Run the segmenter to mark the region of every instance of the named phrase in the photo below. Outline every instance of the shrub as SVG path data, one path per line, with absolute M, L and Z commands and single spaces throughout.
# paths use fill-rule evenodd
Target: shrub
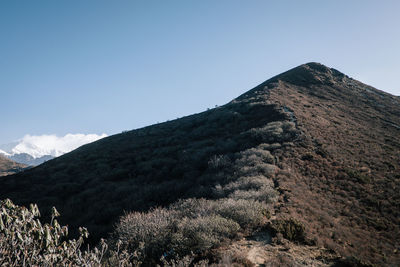
M 276 201 L 278 197 L 278 194 L 276 190 L 268 186 L 263 186 L 257 190 L 237 190 L 230 194 L 229 197 L 230 198 L 237 200 L 241 199 L 261 201 L 267 203 L 272 203 Z
M 264 186 L 267 186 L 273 188 L 273 184 L 272 180 L 267 178 L 267 177 L 261 175 L 258 175 L 254 176 L 247 176 L 241 177 L 235 181 L 228 184 L 223 187 L 223 190 L 229 193 L 230 193 L 236 190 L 253 190 L 258 189 Z
M 139 212 L 132 212 L 121 218 L 115 229 L 115 233 L 118 238 L 124 245 L 124 247 L 130 251 L 134 251 L 138 249 L 143 250 L 143 257 L 152 257 L 159 258 L 169 247 L 173 225 L 176 219 L 176 213 L 173 211 L 160 208 L 157 208 L 145 213 Z
M 301 159 L 304 160 L 308 161 L 312 161 L 314 158 L 314 157 L 311 153 L 307 153 L 303 155 L 302 155 Z
M 262 223 L 264 216 L 267 207 L 265 203 L 253 200 L 239 199 L 224 198 L 217 200 L 193 199 L 183 200 L 172 206 L 172 209 L 180 214 L 181 218 L 186 217 L 195 218 L 199 216 L 204 216 L 217 215 L 232 220 L 240 225 L 243 230 L 251 229 L 258 226 Z
M 236 222 L 244 229 L 251 229 L 259 226 L 263 223 L 264 215 L 266 211 L 266 205 L 258 201 L 241 199 L 237 200 L 232 199 L 227 199 L 217 200 L 216 213 L 225 218 L 228 218 Z
M 181 218 L 186 217 L 190 218 L 194 218 L 203 216 L 207 216 L 211 214 L 214 214 L 215 210 L 215 201 L 207 200 L 202 198 L 198 199 L 194 199 L 192 198 L 190 199 L 180 200 L 170 206 L 169 209 L 175 211 L 179 211 L 179 214 Z
M 82 252 L 81 249 L 84 239 L 88 237 L 88 231 L 84 228 L 80 228 L 80 236 L 77 240 L 73 239 L 67 240 L 68 230 L 66 226 L 61 227 L 58 223 L 56 219 L 59 215 L 55 208 L 52 209 L 52 218 L 50 224 L 42 224 L 38 218 L 40 215 L 37 205 L 31 204 L 29 209 L 15 205 L 8 199 L 0 201 L 0 266 L 64 266 L 100 266 L 102 259 L 107 248 L 106 243 L 102 239 L 100 249 L 89 250 Z
M 292 218 L 285 220 L 275 220 L 270 223 L 269 222 L 269 227 L 273 234 L 281 233 L 286 239 L 293 241 L 304 242 L 305 240 L 305 229 L 304 225 L 300 222 Z
M 344 171 L 348 176 L 351 179 L 358 181 L 359 183 L 366 184 L 371 182 L 371 178 L 368 176 L 361 173 L 360 171 L 351 169 L 349 168 L 345 168 Z
M 191 252 L 200 253 L 215 246 L 219 245 L 222 240 L 235 237 L 239 231 L 243 231 L 250 230 L 261 225 L 264 221 L 264 216 L 266 209 L 266 204 L 257 201 L 241 199 L 237 200 L 224 198 L 217 200 L 195 199 L 180 200 L 168 208 L 158 208 L 145 213 L 134 212 L 122 217 L 116 228 L 114 235 L 114 240 L 121 240 L 123 248 L 129 251 L 139 251 L 143 253 L 141 260 L 147 262 L 164 256 L 168 258 L 181 257 L 188 255 Z
M 229 167 L 231 164 L 229 157 L 228 157 L 225 155 L 213 155 L 208 162 L 208 166 L 212 169 L 216 169 L 217 170 L 222 168 Z
M 268 150 L 264 150 L 259 148 L 251 148 L 253 149 L 248 149 L 239 153 L 238 159 L 235 162 L 236 176 L 255 176 L 261 174 L 270 177 L 274 175 L 276 171 L 276 166 L 273 164 L 275 160 L 274 158 Z
M 272 177 L 276 172 L 277 171 L 277 167 L 275 165 L 271 164 L 263 163 L 261 163 L 253 166 L 245 165 L 238 165 L 238 170 L 237 175 L 240 176 L 252 176 L 263 175 L 268 177 Z
M 274 158 L 268 150 L 266 150 L 258 148 L 251 148 L 246 150 L 239 153 L 240 155 L 240 159 L 235 163 L 238 163 L 250 165 L 255 165 L 263 162 L 273 164 L 274 162 Z
M 274 187 L 273 181 L 264 176 L 260 175 L 254 176 L 246 176 L 242 177 L 235 181 L 229 183 L 223 186 L 217 185 L 214 190 L 214 194 L 219 197 L 225 197 L 232 198 L 236 200 L 241 199 L 254 200 L 266 203 L 273 203 L 277 201 L 278 197 L 278 193 Z
M 177 231 L 173 234 L 171 242 L 174 247 L 174 252 L 180 255 L 187 255 L 192 252 L 196 253 L 200 253 L 215 246 L 219 245 L 222 240 L 234 237 L 241 227 L 235 222 L 229 219 L 224 218 L 218 215 L 212 215 L 210 216 L 200 217 L 193 219 L 185 218 L 177 224 Z
M 8 199 L 0 201 L 0 266 L 69 266 L 73 267 L 84 266 L 114 266 L 127 267 L 140 266 L 141 262 L 138 259 L 138 255 L 137 251 L 129 253 L 125 250 L 120 249 L 119 244 L 116 250 L 109 250 L 108 245 L 104 239 L 101 239 L 99 246 L 92 249 L 81 250 L 85 240 L 89 234 L 86 228 L 79 228 L 80 235 L 78 239 L 68 239 L 68 227 L 58 225 L 56 217 L 60 216 L 56 209 L 52 208 L 52 217 L 50 223 L 42 224 L 38 217 L 40 217 L 39 209 L 36 204 L 31 204 L 29 209 L 14 204 Z
M 253 128 L 248 131 L 251 137 L 260 142 L 267 143 L 283 142 L 291 139 L 295 136 L 297 132 L 295 124 L 293 122 L 283 121 L 278 121 L 274 122 L 271 122 L 263 127 L 259 128 Z
M 195 260 L 193 255 L 189 255 L 181 258 L 172 259 L 168 260 L 163 257 L 161 258 L 161 262 L 163 267 L 209 267 L 208 260 L 202 260 L 198 262 L 194 262 Z
M 263 143 L 258 146 L 261 149 L 272 151 L 278 149 L 282 147 L 283 146 L 279 143 L 273 143 L 271 144 Z

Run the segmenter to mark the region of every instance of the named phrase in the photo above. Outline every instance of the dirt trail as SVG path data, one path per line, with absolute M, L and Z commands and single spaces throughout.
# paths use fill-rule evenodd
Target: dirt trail
M 243 238 L 243 239 L 235 242 L 229 247 L 228 251 L 233 255 L 238 255 L 250 261 L 256 266 L 262 267 L 289 266 L 303 266 L 324 267 L 331 266 L 334 260 L 337 256 L 330 253 L 324 249 L 313 246 L 308 246 L 295 244 L 286 240 L 284 240 L 278 244 L 273 243 L 270 235 L 266 232 L 258 232 L 255 236 Z

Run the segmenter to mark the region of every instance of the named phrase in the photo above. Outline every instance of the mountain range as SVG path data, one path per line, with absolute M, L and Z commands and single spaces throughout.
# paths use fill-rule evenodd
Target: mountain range
M 54 135 L 47 135 L 35 136 L 27 135 L 17 141 L 6 144 L 0 145 L 0 154 L 18 163 L 19 163 L 31 166 L 36 166 L 41 164 L 44 162 L 64 154 L 73 150 L 80 146 L 97 140 L 108 135 L 105 134 L 99 135 L 93 134 L 68 134 L 61 137 Z
M 55 158 L 54 156 L 50 155 L 45 155 L 38 158 L 36 158 L 31 155 L 27 153 L 10 154 L 4 151 L 1 151 L 0 149 L 0 155 L 9 159 L 13 161 L 18 163 L 23 164 L 30 166 L 36 166 L 41 164 L 51 159 Z
M 212 261 L 229 254 L 251 266 L 337 266 L 395 266 L 400 264 L 400 98 L 376 89 L 351 78 L 341 72 L 318 63 L 307 63 L 271 78 L 223 106 L 193 115 L 104 138 L 20 173 L 0 178 L 0 199 L 9 198 L 21 205 L 37 203 L 44 217 L 48 217 L 54 205 L 64 216 L 59 220 L 75 229 L 79 226 L 88 227 L 92 243 L 96 244 L 101 237 L 119 237 L 128 248 L 133 249 L 139 244 L 134 234 L 145 226 L 145 222 L 156 222 L 150 239 L 145 239 L 149 255 L 161 256 L 154 247 L 183 252 L 178 247 L 167 247 L 178 240 Z M 239 232 L 226 234 L 225 242 L 210 241 L 210 233 L 220 234 L 219 230 L 208 231 L 200 239 L 212 243 L 205 252 L 186 239 L 189 235 L 180 235 L 181 231 L 195 235 L 209 225 L 206 220 L 208 214 L 218 214 L 219 226 L 228 223 Z M 246 224 L 254 207 L 263 204 L 263 218 L 251 227 Z M 165 218 L 180 218 L 167 226 L 168 234 L 157 234 Z M 137 230 L 129 227 L 140 222 L 141 228 Z M 160 221 L 157 214 L 167 214 Z M 164 243 L 158 240 L 162 237 L 169 240 Z M 191 230 L 201 222 L 202 227 Z

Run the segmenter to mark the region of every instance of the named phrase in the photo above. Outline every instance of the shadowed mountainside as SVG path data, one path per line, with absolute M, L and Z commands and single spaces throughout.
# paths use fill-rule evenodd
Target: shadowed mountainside
M 272 190 L 279 192 L 276 202 L 270 200 L 272 220 L 284 222 L 294 219 L 303 225 L 305 237 L 295 240 L 282 231 L 283 236 L 292 241 L 327 249 L 340 256 L 358 256 L 361 261 L 384 265 L 399 262 L 400 218 L 399 168 L 400 150 L 400 102 L 399 98 L 365 85 L 337 71 L 316 63 L 307 63 L 274 77 L 227 104 L 212 110 L 175 120 L 112 136 L 84 146 L 72 152 L 27 171 L 0 179 L 0 199 L 9 198 L 19 204 L 37 203 L 46 216 L 53 205 L 63 213 L 62 222 L 74 227 L 87 226 L 95 241 L 112 231 L 112 226 L 125 211 L 146 211 L 155 206 L 166 207 L 180 199 L 195 198 L 219 199 L 228 198 L 242 199 L 255 197 L 245 195 L 255 191 L 245 191 L 238 183 L 261 176 L 271 181 L 271 190 L 260 196 L 265 201 L 274 198 Z M 271 231 L 279 232 L 281 228 L 275 227 Z
M 180 119 L 112 136 L 84 146 L 72 152 L 45 163 L 24 173 L 18 174 L 9 179 L 1 179 L 0 198 L 8 197 L 18 203 L 26 204 L 35 201 L 46 215 L 53 204 L 61 212 L 66 223 L 73 226 L 83 225 L 88 227 L 95 240 L 112 230 L 112 225 L 123 212 L 131 210 L 145 211 L 154 206 L 165 206 L 181 198 L 198 197 L 213 198 L 215 185 L 231 182 L 208 163 L 222 154 L 227 161 L 236 158 L 235 153 L 254 147 L 262 141 L 251 138 L 251 129 L 262 127 L 271 122 L 283 121 L 289 118 L 282 108 L 272 104 L 258 103 L 236 103 Z M 290 135 L 276 138 L 290 139 Z

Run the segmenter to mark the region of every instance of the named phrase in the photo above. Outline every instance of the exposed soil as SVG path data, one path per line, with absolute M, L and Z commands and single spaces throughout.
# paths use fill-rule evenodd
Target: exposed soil
M 231 255 L 231 258 L 244 258 L 254 266 L 261 267 L 296 266 L 309 266 L 322 267 L 331 266 L 335 264 L 340 256 L 333 252 L 323 248 L 315 246 L 294 243 L 282 238 L 272 238 L 268 231 L 262 231 L 256 233 L 252 236 L 243 238 L 240 240 L 233 242 L 229 247 L 221 249 L 221 253 L 227 255 Z

